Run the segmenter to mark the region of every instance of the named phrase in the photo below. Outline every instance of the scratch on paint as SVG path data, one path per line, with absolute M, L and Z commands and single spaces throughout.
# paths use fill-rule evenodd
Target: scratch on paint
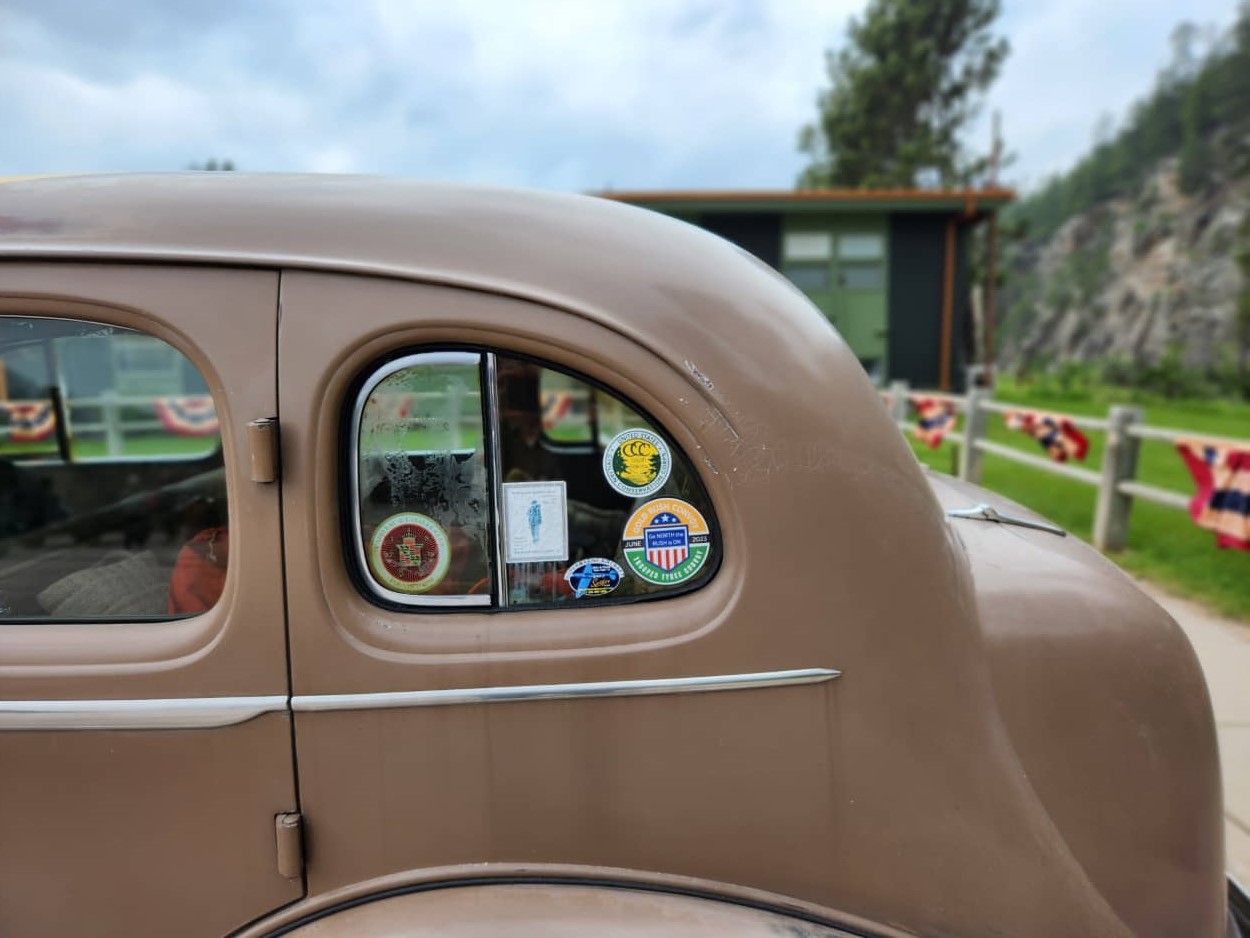
M 811 441 L 796 444 L 784 441 L 779 443 L 770 439 L 768 424 L 761 422 L 755 422 L 742 426 L 740 430 L 734 430 L 719 410 L 709 406 L 699 429 L 707 431 L 721 443 L 727 447 L 729 454 L 727 473 L 732 483 L 745 485 L 763 482 L 778 474 L 791 469 L 805 473 L 825 471 L 837 462 L 835 447 Z M 706 455 L 703 462 L 716 471 Z
M 683 363 L 686 368 L 689 372 L 703 387 L 709 391 L 715 390 L 715 385 L 694 363 L 686 358 Z

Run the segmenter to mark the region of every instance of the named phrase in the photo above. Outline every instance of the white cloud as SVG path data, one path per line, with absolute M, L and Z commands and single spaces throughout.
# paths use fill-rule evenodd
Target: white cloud
M 1029 187 L 1071 164 L 1089 148 L 1098 119 L 1108 113 L 1121 123 L 1132 102 L 1149 94 L 1155 73 L 1169 60 L 1171 31 L 1181 20 L 1229 25 L 1234 9 L 1226 0 L 1048 0 L 1044 3 L 1021 0 L 1008 4 L 1003 25 L 1014 46 L 972 140 L 988 149 L 990 112 L 1000 110 L 1007 147 L 1020 157 L 1008 175 Z
M 176 169 L 211 156 L 232 158 L 244 169 L 371 172 L 558 188 L 787 187 L 803 163 L 794 145 L 799 127 L 815 115 L 815 96 L 824 79 L 823 54 L 865 0 L 481 0 L 457 4 L 406 0 L 220 0 L 214 3 L 131 0 L 108 6 L 108 16 L 73 0 L 9 0 L 1 15 L 0 124 L 0 173 L 93 169 Z M 1033 177 L 1071 160 L 1085 147 L 1097 116 L 1143 94 L 1166 53 L 1166 36 L 1175 19 L 1229 19 L 1203 10 L 1216 0 L 1195 0 L 1181 9 L 1158 0 L 1021 0 L 1002 20 L 1016 48 L 992 99 L 1003 112 L 1009 145 L 1023 155 L 1017 174 Z M 984 124 L 973 143 L 987 144 Z

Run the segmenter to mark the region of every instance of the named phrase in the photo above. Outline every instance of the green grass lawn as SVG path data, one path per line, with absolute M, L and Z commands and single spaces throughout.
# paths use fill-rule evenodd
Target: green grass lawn
M 159 433 L 127 436 L 123 439 L 123 456 L 173 456 L 182 457 L 208 454 L 218 446 L 218 437 L 181 437 L 171 434 Z M 11 455 L 32 458 L 59 459 L 55 438 L 35 443 L 0 443 L 0 457 Z M 108 456 L 105 440 L 101 438 L 77 437 L 71 441 L 71 454 L 76 459 L 100 459 Z
M 1250 621 L 1250 553 L 1217 549 L 1213 534 L 1195 527 L 1186 513 L 1137 499 L 1132 510 L 1127 550 L 1111 555 L 1125 570 L 1152 579 L 1180 594 L 1199 598 L 1224 614 Z M 1091 535 L 1096 489 L 1082 483 L 983 453 L 983 485 L 1034 509 L 1087 540 Z M 1250 404 L 1240 402 L 1154 399 L 1138 395 L 1131 405 L 1142 408 L 1146 424 L 1220 436 L 1250 439 Z M 1029 387 L 1002 380 L 995 395 L 998 400 L 1049 411 L 1105 417 L 1111 403 L 1129 403 L 1126 392 L 1108 387 L 1073 393 L 1040 393 Z M 1173 446 L 1162 442 L 1142 441 L 1137 478 L 1146 483 L 1188 494 L 1193 491 L 1192 479 Z M 988 439 L 1041 456 L 1041 447 L 1025 434 L 1008 430 L 1000 414 L 988 415 Z M 912 440 L 912 445 L 921 461 L 939 471 L 955 472 L 958 446 L 948 441 L 934 451 Z M 1089 431 L 1090 451 L 1084 466 L 1099 471 L 1105 435 Z

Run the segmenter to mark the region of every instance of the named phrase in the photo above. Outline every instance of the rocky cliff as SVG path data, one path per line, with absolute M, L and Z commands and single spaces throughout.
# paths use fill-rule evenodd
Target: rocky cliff
M 1205 370 L 1231 367 L 1239 352 L 1236 336 L 1237 304 L 1245 280 L 1236 259 L 1243 220 L 1250 211 L 1250 177 L 1227 179 L 1196 194 L 1184 195 L 1178 184 L 1178 159 L 1162 161 L 1131 197 L 1111 199 L 1069 219 L 1045 240 L 1019 242 L 1008 249 L 1002 305 L 1004 342 L 999 357 L 1004 366 L 1040 365 L 1066 361 L 1151 364 L 1167 355 L 1178 356 L 1185 368 Z

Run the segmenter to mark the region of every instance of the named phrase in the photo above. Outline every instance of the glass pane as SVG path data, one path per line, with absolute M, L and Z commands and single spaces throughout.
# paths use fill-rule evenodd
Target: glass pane
M 783 241 L 783 259 L 787 261 L 828 261 L 832 256 L 832 236 L 827 232 L 790 232 L 785 235 Z
M 228 561 L 226 490 L 216 409 L 197 370 L 180 352 L 158 339 L 128 329 L 80 321 L 0 316 L 0 620 L 55 621 L 170 618 L 203 612 L 215 605 L 224 585 Z M 163 377 L 159 387 L 143 384 L 155 363 Z M 58 435 L 66 437 L 68 459 L 62 459 Z
M 358 414 L 357 497 L 360 558 L 377 594 L 395 601 L 414 604 L 439 602 L 439 597 L 464 597 L 467 604 L 486 604 L 490 602 L 489 521 L 478 355 L 474 353 L 431 353 L 395 362 L 368 386 Z
M 620 399 L 567 374 L 526 361 L 497 356 L 500 419 L 501 523 L 509 605 L 582 604 L 657 596 L 701 585 L 711 574 L 718 555 L 713 533 L 710 501 L 685 458 L 660 430 Z M 595 445 L 576 448 L 555 444 L 542 430 L 543 390 L 561 386 L 576 400 L 587 402 L 588 423 L 596 426 Z
M 861 234 L 859 235 L 844 235 L 839 238 L 839 258 L 846 260 L 877 260 L 884 257 L 884 236 L 876 234 Z
M 585 385 L 559 372 L 544 369 L 541 375 L 540 393 L 543 432 L 551 442 L 571 444 L 590 444 L 594 435 L 592 425 L 594 420 L 593 399 Z
M 830 285 L 830 269 L 827 263 L 792 263 L 785 265 L 784 272 L 785 276 L 800 289 L 808 292 L 828 290 Z
M 884 285 L 884 274 L 883 265 L 879 263 L 842 264 L 840 280 L 842 286 L 851 289 L 881 289 Z

